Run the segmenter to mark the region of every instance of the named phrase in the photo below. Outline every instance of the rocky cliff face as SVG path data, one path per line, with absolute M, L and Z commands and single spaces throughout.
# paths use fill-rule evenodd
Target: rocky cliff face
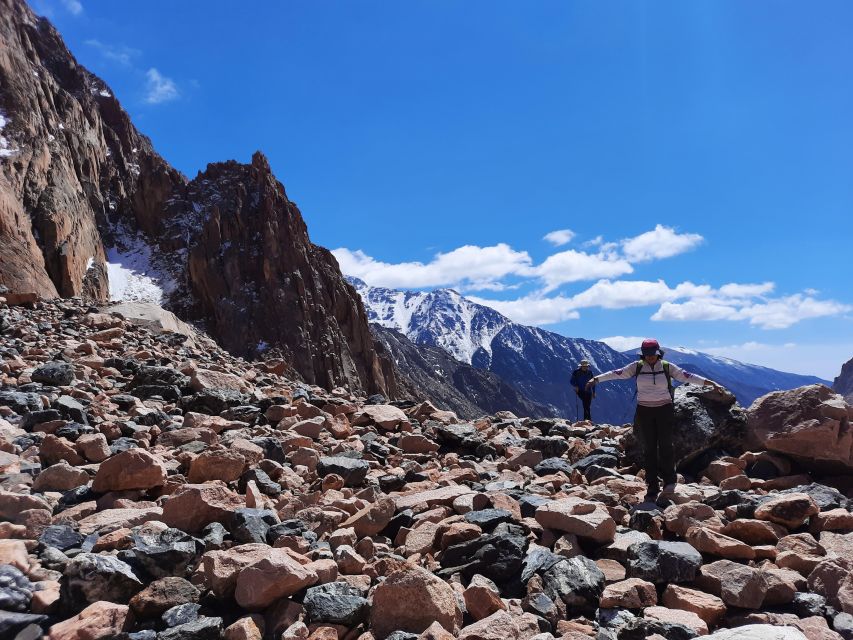
M 839 376 L 835 378 L 833 385 L 834 390 L 844 396 L 848 402 L 853 403 L 853 358 L 842 366 Z
M 34 292 L 43 297 L 86 295 L 102 302 L 108 298 L 104 243 L 111 225 L 123 220 L 146 231 L 155 229 L 165 200 L 176 185 L 183 184 L 184 178 L 156 153 L 148 139 L 140 134 L 105 83 L 78 64 L 48 20 L 38 17 L 20 0 L 0 0 L 0 119 L 4 141 L 0 156 L 0 282 L 15 292 Z
M 361 301 L 342 276 L 330 252 L 311 243 L 303 219 L 260 153 L 247 165 L 230 162 L 214 164 L 190 183 L 155 152 L 149 140 L 140 134 L 105 83 L 78 64 L 48 20 L 36 16 L 21 0 L 0 0 L 0 284 L 14 294 L 35 294 L 43 298 L 83 296 L 102 302 L 111 298 L 147 300 L 168 305 L 185 318 L 201 321 L 230 352 L 250 357 L 276 351 L 307 381 L 329 388 L 341 385 L 365 392 L 397 393 L 393 367 L 377 351 Z
M 248 165 L 231 161 L 212 164 L 169 202 L 161 243 L 177 256 L 185 256 L 184 279 L 177 286 L 170 302 L 183 316 L 204 322 L 208 330 L 231 352 L 247 356 L 258 356 L 275 349 L 300 372 L 307 382 L 329 388 L 348 383 L 363 391 L 397 395 L 392 372 L 386 371 L 369 330 L 365 310 L 353 288 L 344 280 L 334 257 L 325 249 L 310 242 L 306 225 L 297 207 L 287 197 L 282 185 L 273 175 L 267 160 L 261 153 L 256 153 Z

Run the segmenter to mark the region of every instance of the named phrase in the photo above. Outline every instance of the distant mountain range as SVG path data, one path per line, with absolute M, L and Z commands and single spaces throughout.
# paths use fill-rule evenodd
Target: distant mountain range
M 594 371 L 601 372 L 629 365 L 636 360 L 636 351 L 620 353 L 601 341 L 567 337 L 535 327 L 518 324 L 493 309 L 473 302 L 451 289 L 439 289 L 429 292 L 416 292 L 369 286 L 359 278 L 347 278 L 362 298 L 371 323 L 398 332 L 417 345 L 440 348 L 458 361 L 495 374 L 530 402 L 554 416 L 573 417 L 577 410 L 577 399 L 569 383 L 572 372 L 584 358 L 589 360 Z M 714 379 L 732 391 L 743 406 L 749 406 L 753 400 L 773 390 L 793 388 L 817 382 L 831 384 L 816 377 L 792 374 L 680 348 L 666 349 L 666 358 L 695 373 Z M 613 382 L 601 386 L 592 408 L 595 421 L 617 424 L 632 421 L 635 403 L 634 384 Z M 517 398 L 500 398 L 489 401 L 489 412 L 501 409 L 501 403 L 517 403 Z M 406 362 L 397 361 L 396 365 L 405 374 L 408 368 Z M 453 386 L 453 379 L 444 379 Z M 465 396 L 465 389 L 456 389 Z

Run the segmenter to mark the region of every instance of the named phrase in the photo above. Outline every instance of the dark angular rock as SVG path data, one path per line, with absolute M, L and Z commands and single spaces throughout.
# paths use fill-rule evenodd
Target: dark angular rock
M 46 409 L 48 410 L 32 411 L 26 414 L 21 420 L 20 425 L 21 429 L 29 430 L 35 426 L 42 423 L 58 420 L 62 418 L 60 412 L 55 409 Z
M 554 600 L 560 599 L 565 603 L 570 614 L 588 614 L 594 612 L 598 606 L 598 602 L 605 586 L 605 577 L 603 573 L 593 561 L 584 556 L 578 556 L 568 559 L 564 559 L 554 565 L 542 574 L 544 593 Z
M 61 606 L 68 612 L 78 612 L 90 604 L 100 600 L 124 604 L 144 586 L 128 564 L 113 556 L 88 553 L 80 553 L 68 562 L 60 582 L 60 596 Z
M 235 541 L 241 544 L 252 543 L 266 543 L 268 530 L 279 522 L 277 515 L 274 511 L 261 509 L 247 508 L 237 508 L 233 513 L 230 531 Z
M 28 578 L 16 567 L 9 565 L 0 565 L 0 610 L 23 612 L 27 611 L 35 588 Z
M 63 417 L 88 426 L 88 420 L 85 406 L 72 397 L 63 395 L 58 398 L 53 405 L 54 409 L 58 410 Z
M 175 402 L 181 399 L 182 395 L 179 387 L 168 385 L 140 385 L 133 388 L 131 392 L 135 397 L 142 399 L 146 399 L 158 397 L 164 400 Z
M 616 467 L 618 463 L 618 459 L 615 455 L 603 454 L 592 454 L 594 455 L 589 455 L 575 462 L 573 466 L 586 475 L 588 469 L 592 466 L 598 466 L 606 468 L 611 468 Z
M 569 445 L 565 438 L 557 437 L 552 437 L 538 436 L 529 439 L 525 445 L 526 449 L 539 451 L 543 454 L 543 458 L 558 458 L 568 451 Z
M 702 555 L 690 545 L 684 542 L 673 542 L 652 540 L 634 543 L 628 547 L 628 572 L 629 577 L 639 578 L 657 584 L 690 582 L 694 580 L 702 564 Z
M 190 381 L 189 377 L 169 367 L 143 365 L 139 367 L 128 387 L 135 388 L 142 386 L 156 385 L 163 386 L 174 386 L 180 388 L 186 387 Z
M 45 615 L 4 611 L 0 611 L 0 638 L 6 639 L 7 638 L 12 639 L 17 638 L 19 633 L 31 626 L 44 627 L 48 621 L 48 617 Z
M 282 488 L 280 484 L 273 481 L 266 472 L 259 468 L 254 468 L 246 471 L 241 477 L 238 482 L 238 488 L 241 493 L 245 493 L 249 481 L 254 481 L 261 492 L 266 495 L 273 497 L 277 496 L 282 492 Z
M 700 637 L 698 633 L 683 625 L 664 622 L 648 618 L 634 618 L 618 630 L 617 635 L 618 640 L 644 640 L 652 635 L 657 634 L 669 640 L 689 640 L 693 638 Z
M 406 484 L 406 480 L 404 477 L 392 474 L 380 476 L 378 480 L 380 488 L 383 492 L 388 493 L 401 490 Z
M 267 533 L 267 543 L 273 546 L 278 538 L 285 536 L 301 536 L 309 531 L 307 524 L 300 520 L 296 519 L 290 519 L 274 525 L 270 527 Z
M 115 455 L 124 451 L 139 447 L 139 442 L 132 438 L 126 437 L 119 437 L 110 444 L 110 450 L 112 455 Z
M 270 437 L 263 437 L 261 438 L 253 438 L 251 441 L 255 444 L 263 448 L 265 457 L 281 464 L 286 464 L 286 456 L 280 441 L 278 439 Z
M 458 545 L 453 545 L 444 551 L 441 558 L 442 569 L 438 575 L 448 576 L 457 571 L 461 571 L 468 579 L 477 573 L 481 574 L 499 584 L 509 581 L 517 577 L 522 567 L 529 541 L 523 536 L 495 532 Z
M 514 519 L 509 511 L 502 509 L 484 509 L 466 513 L 463 517 L 466 522 L 480 526 L 482 530 L 487 532 L 491 531 L 500 524 L 510 522 Z
M 535 517 L 535 513 L 538 508 L 539 507 L 551 501 L 551 499 L 547 497 L 533 494 L 525 494 L 518 499 L 522 517 Z
M 199 618 L 201 605 L 196 603 L 184 603 L 173 607 L 164 612 L 161 617 L 162 622 L 169 628 L 178 626 L 193 622 Z
M 261 410 L 259 407 L 252 405 L 242 405 L 234 407 L 228 408 L 221 412 L 221 417 L 228 420 L 232 420 L 244 422 L 248 424 L 254 424 L 257 419 L 261 414 Z
M 370 466 L 368 462 L 347 457 L 342 456 L 326 457 L 320 458 L 317 468 L 317 473 L 321 478 L 333 473 L 341 476 L 344 480 L 346 486 L 353 487 L 361 485 L 364 481 Z
M 308 589 L 303 602 L 309 622 L 322 622 L 347 626 L 352 628 L 365 621 L 369 612 L 369 603 L 358 590 L 344 582 L 334 582 L 313 587 Z
M 818 483 L 812 483 L 808 485 L 804 485 L 780 491 L 781 494 L 800 493 L 805 493 L 811 497 L 817 504 L 821 512 L 839 508 L 844 508 L 850 511 L 853 506 L 850 500 L 844 496 L 841 492 L 834 488 Z
M 62 551 L 81 546 L 85 537 L 68 525 L 52 525 L 45 528 L 39 538 L 39 543 L 45 547 L 53 547 Z
M 64 492 L 58 503 L 58 510 L 63 510 L 81 503 L 97 499 L 98 496 L 92 491 L 90 486 L 81 486 Z
M 53 361 L 44 364 L 36 368 L 31 375 L 31 381 L 57 387 L 67 386 L 71 384 L 75 378 L 75 373 L 73 365 L 66 362 Z
M 539 476 L 545 476 L 560 472 L 570 475 L 573 469 L 572 465 L 565 459 L 555 457 L 546 459 L 537 464 L 534 468 L 534 472 Z
M 553 599 L 552 599 L 543 592 L 530 594 L 523 599 L 521 605 L 523 610 L 534 614 L 550 621 L 556 621 L 559 617 L 560 613 L 559 609 Z
M 201 533 L 203 546 L 205 551 L 221 549 L 224 544 L 224 539 L 230 535 L 227 530 L 220 522 L 213 522 L 204 527 Z
M 10 408 L 18 415 L 24 415 L 32 411 L 38 411 L 43 409 L 40 395 L 35 393 L 28 393 L 13 391 L 0 391 L 0 406 L 6 406 Z
M 169 576 L 182 575 L 203 549 L 202 542 L 179 529 L 169 528 L 159 532 L 134 533 L 132 537 L 133 543 L 131 550 L 138 564 L 153 578 L 160 578 Z
M 216 617 L 201 617 L 194 621 L 174 627 L 160 633 L 157 640 L 220 640 L 223 627 L 223 623 L 222 618 Z
M 826 599 L 820 595 L 815 593 L 795 592 L 792 602 L 787 606 L 799 617 L 804 618 L 814 616 L 824 616 L 826 608 Z
M 194 395 L 184 398 L 182 403 L 185 411 L 189 411 L 211 415 L 219 415 L 230 407 L 236 407 L 245 403 L 245 396 L 236 391 L 228 389 L 214 389 L 202 390 Z
M 565 558 L 552 552 L 548 549 L 541 547 L 536 547 L 526 555 L 523 565 L 521 580 L 526 583 L 534 575 L 538 573 L 543 573 Z
M 485 442 L 483 437 L 472 424 L 455 424 L 453 425 L 440 425 L 435 428 L 436 438 L 439 443 L 457 449 L 466 449 L 473 450 Z

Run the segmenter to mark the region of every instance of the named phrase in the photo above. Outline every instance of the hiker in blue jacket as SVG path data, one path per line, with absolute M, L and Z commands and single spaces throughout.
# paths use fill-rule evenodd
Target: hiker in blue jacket
M 642 342 L 640 360 L 633 365 L 595 376 L 586 385 L 588 389 L 593 389 L 597 383 L 611 380 L 636 378 L 638 404 L 634 420 L 634 427 L 644 450 L 644 464 L 647 489 L 646 500 L 655 501 L 659 491 L 658 476 L 664 480 L 664 493 L 674 491 L 677 480 L 673 447 L 674 409 L 671 379 L 696 385 L 713 387 L 717 392 L 723 392 L 723 388 L 715 382 L 683 370 L 679 367 L 662 359 L 663 353 L 657 340 L 647 339 Z
M 591 403 L 595 394 L 594 389 L 587 388 L 587 383 L 592 380 L 594 375 L 592 371 L 588 360 L 584 359 L 580 361 L 580 367 L 573 372 L 570 382 L 574 389 L 577 396 L 581 399 L 583 406 L 583 419 L 591 421 Z

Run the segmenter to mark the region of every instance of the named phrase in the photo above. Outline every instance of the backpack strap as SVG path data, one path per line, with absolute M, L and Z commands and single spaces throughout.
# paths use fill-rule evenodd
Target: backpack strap
M 644 362 L 641 360 L 635 363 L 635 368 L 634 377 L 638 377 L 640 375 Z
M 662 366 L 667 382 L 668 390 L 674 403 L 674 388 L 672 384 L 672 380 L 670 370 L 670 363 L 666 361 L 662 361 Z

